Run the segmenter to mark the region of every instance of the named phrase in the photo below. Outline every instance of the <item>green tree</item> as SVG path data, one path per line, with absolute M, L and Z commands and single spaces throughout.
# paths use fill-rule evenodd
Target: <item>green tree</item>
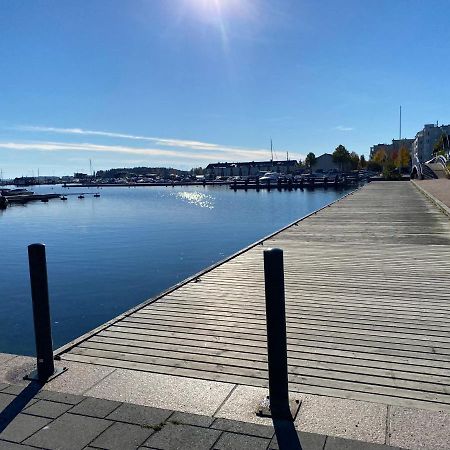
M 367 163 L 364 155 L 362 154 L 361 154 L 359 163 L 359 167 L 362 169 L 364 169 L 367 165 Z
M 343 145 L 339 145 L 335 150 L 332 155 L 333 157 L 333 161 L 339 164 L 341 172 L 343 170 L 345 163 L 347 163 L 351 161 L 351 156 L 349 152 Z
M 355 152 L 351 152 L 350 155 L 351 170 L 356 170 L 358 167 L 360 160 L 359 155 Z
M 378 173 L 382 171 L 382 165 L 376 161 L 372 159 L 367 162 L 367 169 L 371 171 L 376 172 Z
M 401 177 L 400 173 L 396 169 L 394 162 L 392 159 L 388 158 L 385 162 L 383 166 L 383 177 L 387 180 L 397 180 Z
M 305 164 L 310 170 L 314 164 L 316 160 L 316 157 L 314 153 L 310 152 L 311 153 L 308 153 L 305 159 Z
M 191 174 L 194 175 L 203 175 L 204 173 L 204 169 L 201 167 L 196 167 L 191 169 Z
M 442 133 L 438 140 L 434 145 L 433 155 L 444 155 L 448 152 L 450 148 L 449 141 L 449 137 L 446 133 Z

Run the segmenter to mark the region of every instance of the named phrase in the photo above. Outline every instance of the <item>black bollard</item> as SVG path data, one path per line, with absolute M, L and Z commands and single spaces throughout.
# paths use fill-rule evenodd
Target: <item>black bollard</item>
M 291 411 L 291 404 L 289 399 L 288 382 L 287 343 L 285 304 L 284 271 L 283 264 L 283 253 L 281 249 L 273 248 L 264 251 L 265 296 L 266 306 L 267 340 L 269 385 L 269 397 L 263 401 L 257 410 L 258 415 L 269 415 L 273 418 L 292 420 L 299 405 L 299 401 L 293 402 L 293 410 Z
M 55 371 L 51 327 L 47 273 L 45 249 L 45 244 L 30 244 L 28 248 L 29 265 L 32 297 L 34 327 L 36 344 L 37 371 L 24 378 L 45 382 L 63 371 L 61 370 Z

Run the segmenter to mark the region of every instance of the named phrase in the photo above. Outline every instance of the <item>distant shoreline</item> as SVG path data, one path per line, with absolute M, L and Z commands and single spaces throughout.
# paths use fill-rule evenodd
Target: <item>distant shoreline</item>
M 153 186 L 192 186 L 215 185 L 229 185 L 233 182 L 225 181 L 206 181 L 204 182 L 168 182 L 160 183 L 162 182 L 148 183 L 119 183 L 91 184 L 93 183 L 83 184 L 79 183 L 73 184 L 62 184 L 62 187 L 70 188 L 81 187 L 92 187 L 96 188 L 107 187 L 137 187 L 144 186 L 142 187 Z

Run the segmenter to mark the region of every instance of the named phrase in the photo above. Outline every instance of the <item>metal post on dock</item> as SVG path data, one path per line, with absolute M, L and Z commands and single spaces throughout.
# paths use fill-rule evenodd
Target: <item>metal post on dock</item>
M 265 297 L 266 307 L 267 341 L 269 386 L 269 396 L 264 399 L 257 409 L 257 414 L 280 419 L 293 420 L 299 407 L 299 401 L 290 402 L 288 386 L 287 339 L 285 305 L 284 269 L 283 264 L 283 250 L 276 248 L 264 250 Z
M 35 333 L 37 364 L 37 370 L 24 378 L 43 382 L 48 381 L 66 369 L 55 369 L 54 363 L 50 313 L 46 259 L 45 248 L 45 244 L 30 244 L 28 248 L 29 266 L 32 298 L 34 329 Z

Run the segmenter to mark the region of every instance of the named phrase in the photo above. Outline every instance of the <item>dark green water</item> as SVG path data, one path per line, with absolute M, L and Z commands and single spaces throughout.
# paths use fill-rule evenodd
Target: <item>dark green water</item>
M 130 188 L 101 188 L 101 198 L 69 196 L 66 202 L 56 199 L 46 203 L 37 202 L 22 206 L 13 206 L 0 213 L 0 352 L 34 354 L 34 341 L 27 255 L 27 245 L 34 242 L 46 243 L 54 342 L 56 348 L 191 275 L 299 218 L 335 200 L 348 192 L 322 189 L 286 192 L 242 191 L 234 192 L 226 187 L 146 187 Z M 66 193 L 89 192 L 88 188 L 66 189 L 54 186 L 53 191 Z M 52 192 L 50 187 L 32 188 L 36 192 Z

